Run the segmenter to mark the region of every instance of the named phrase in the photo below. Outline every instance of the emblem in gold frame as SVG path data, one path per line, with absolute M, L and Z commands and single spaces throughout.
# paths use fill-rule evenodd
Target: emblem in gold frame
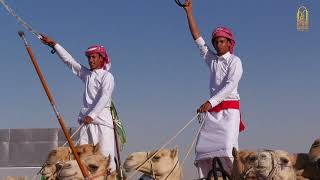
M 300 6 L 297 11 L 297 16 L 296 14 L 297 22 L 297 30 L 300 31 L 308 31 L 309 29 L 309 14 L 308 9 L 304 6 Z

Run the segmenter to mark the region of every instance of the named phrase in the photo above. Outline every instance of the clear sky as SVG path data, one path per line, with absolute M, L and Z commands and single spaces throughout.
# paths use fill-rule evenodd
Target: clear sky
M 92 44 L 101 44 L 106 47 L 112 62 L 112 70 L 116 84 L 114 97 L 118 110 L 127 130 L 128 143 L 123 154 L 123 159 L 130 152 L 157 148 L 194 116 L 196 108 L 209 98 L 209 72 L 202 60 L 189 32 L 184 11 L 175 4 L 174 0 L 90 1 L 45 1 L 41 0 L 25 1 L 6 0 L 13 9 L 35 29 L 48 35 L 60 43 L 81 63 L 87 65 L 84 50 Z M 241 149 L 253 149 L 262 148 L 281 149 L 293 152 L 306 152 L 315 138 L 319 136 L 320 119 L 318 114 L 320 98 L 319 94 L 320 86 L 319 74 L 320 64 L 319 56 L 320 28 L 320 0 L 295 0 L 242 0 L 194 0 L 193 4 L 195 17 L 203 37 L 209 42 L 212 31 L 216 26 L 224 25 L 233 28 L 237 43 L 235 53 L 242 60 L 244 72 L 240 85 L 241 106 L 247 130 L 241 134 L 239 140 Z M 57 121 L 27 54 L 22 42 L 16 32 L 22 29 L 15 19 L 0 7 L 0 47 L 2 67 L 0 74 L 0 100 L 1 128 L 39 128 L 58 127 Z M 56 100 L 60 111 L 69 126 L 77 126 L 76 118 L 82 102 L 83 84 L 59 60 L 56 55 L 51 55 L 50 50 L 29 33 L 25 32 L 43 73 Z M 310 30 L 306 32 L 296 32 L 296 11 L 303 4 L 310 10 Z M 190 143 L 199 124 L 193 123 L 191 128 L 184 132 L 170 147 L 179 146 L 182 154 Z M 192 168 L 193 156 L 188 161 L 185 169 Z M 195 174 L 195 171 L 189 171 L 185 174 Z

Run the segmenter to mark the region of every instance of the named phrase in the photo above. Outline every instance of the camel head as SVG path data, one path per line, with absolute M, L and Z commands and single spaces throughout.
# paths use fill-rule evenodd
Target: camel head
M 276 150 L 275 152 L 277 163 L 277 170 L 276 175 L 277 179 L 284 180 L 295 180 L 296 178 L 296 173 L 294 169 L 294 165 L 295 161 L 294 155 L 292 155 L 285 151 L 280 150 Z
M 57 167 L 61 167 L 55 164 L 57 163 L 61 163 L 65 162 L 69 160 L 73 160 L 74 158 L 72 154 L 71 149 L 68 147 L 58 147 L 50 152 L 46 161 L 46 164 L 41 171 L 41 175 L 45 177 L 46 177 L 47 180 L 54 179 L 57 171 Z M 83 145 L 77 146 L 77 152 L 80 158 L 82 158 L 91 155 L 100 153 L 100 147 L 98 144 L 95 146 L 91 144 L 85 144 Z
M 82 144 L 84 145 L 80 145 L 76 147 L 77 152 L 80 158 L 81 158 L 95 154 L 101 153 L 100 152 L 100 148 L 99 144 L 95 145 L 91 144 Z
M 178 148 L 174 148 L 176 149 L 164 149 L 159 151 L 154 157 L 147 161 L 147 159 L 154 155 L 157 151 L 149 152 L 137 152 L 130 154 L 124 163 L 124 169 L 128 172 L 129 172 L 138 168 L 140 172 L 144 173 L 144 174 L 152 177 L 154 175 L 159 179 L 160 179 L 164 178 L 170 174 L 170 176 L 178 176 L 178 179 L 181 179 L 181 169 L 178 158 Z M 168 180 L 170 179 L 168 176 Z
M 245 150 L 239 151 L 235 148 L 234 147 L 232 152 L 234 159 L 232 173 L 233 177 L 235 180 L 250 179 L 256 179 L 255 173 L 254 173 L 253 169 L 255 162 L 257 159 L 257 152 L 249 150 Z
M 51 151 L 50 152 L 48 155 L 46 162 L 46 164 L 56 164 L 58 162 L 64 162 L 70 160 L 71 150 L 69 147 L 57 147 L 57 148 Z
M 275 154 L 273 151 L 269 150 L 264 150 L 259 152 L 258 152 L 257 156 L 257 160 L 256 160 L 254 165 L 255 167 L 255 171 L 257 175 L 258 178 L 266 179 L 272 172 L 272 171 L 276 166 Z
M 295 160 L 294 156 L 285 151 L 279 150 L 274 151 L 270 150 L 263 150 L 258 153 L 257 158 L 255 162 L 255 172 L 257 176 L 258 179 L 267 179 L 288 180 L 295 180 L 296 178 L 296 173 L 293 166 L 294 166 Z
M 320 138 L 318 139 L 316 139 L 311 146 L 309 153 L 299 153 L 294 155 L 295 157 L 295 162 L 294 167 L 296 171 L 297 176 L 301 177 L 310 179 L 320 179 Z
M 104 155 L 100 154 L 97 154 L 83 158 L 84 163 L 88 170 L 92 176 L 98 176 L 102 174 L 104 175 L 100 177 L 102 177 L 107 176 L 110 171 L 109 167 L 110 165 L 111 160 L 111 156 L 105 157 Z
M 40 173 L 43 177 L 45 177 L 46 180 L 55 180 L 56 178 L 56 172 L 57 172 L 59 167 L 61 167 L 57 164 L 49 164 L 45 166 L 44 166 Z
M 302 176 L 305 177 L 312 179 L 320 179 L 320 138 L 314 141 L 310 149 L 308 155 L 307 153 L 308 159 L 308 163 L 306 163 L 303 169 Z
M 315 166 L 320 172 L 320 138 L 318 139 L 316 139 L 312 145 L 309 152 L 309 157 L 312 163 L 316 165 Z
M 108 175 L 111 158 L 110 156 L 106 157 L 100 154 L 93 154 L 95 155 L 88 156 L 81 159 L 82 162 L 84 166 L 85 166 L 89 173 L 91 178 L 93 178 L 96 180 L 104 180 L 106 175 Z M 75 180 L 79 179 L 83 180 L 84 178 L 78 165 L 75 159 L 64 163 L 61 168 L 58 174 L 58 179 L 63 180 Z
M 82 175 L 81 171 L 76 161 L 77 160 L 72 160 L 65 162 L 61 164 L 60 165 L 60 171 L 58 171 L 57 175 L 57 179 L 66 180 L 71 180 L 73 179 L 78 180 L 82 180 L 85 178 Z M 84 163 L 83 160 L 82 163 Z
M 41 168 L 40 174 L 46 178 L 48 180 L 55 179 L 57 170 L 57 163 L 62 163 L 74 158 L 71 155 L 71 149 L 68 147 L 57 147 L 57 148 L 50 151 L 47 158 L 46 162 L 42 169 Z

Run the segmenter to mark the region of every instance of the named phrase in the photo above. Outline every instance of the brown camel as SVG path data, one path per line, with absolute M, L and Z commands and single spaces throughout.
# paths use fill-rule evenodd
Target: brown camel
M 297 174 L 298 180 L 306 180 L 304 179 L 316 180 L 320 179 L 320 138 L 319 138 L 315 140 L 311 146 L 309 153 L 301 153 L 295 154 L 295 158 L 296 162 L 294 166 Z
M 232 152 L 234 159 L 233 165 L 232 174 L 234 180 L 254 180 L 256 179 L 256 175 L 254 171 L 254 164 L 257 159 L 257 153 L 256 151 L 246 150 L 237 151 L 237 149 L 235 148 L 233 148 L 233 152 Z

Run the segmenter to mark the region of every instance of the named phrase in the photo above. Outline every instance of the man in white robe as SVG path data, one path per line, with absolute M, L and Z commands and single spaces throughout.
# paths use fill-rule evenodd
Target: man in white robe
M 208 66 L 210 71 L 210 91 L 211 97 L 203 104 L 199 107 L 198 112 L 206 114 L 205 124 L 200 133 L 195 150 L 196 150 L 196 157 L 195 164 L 198 170 L 199 178 L 204 178 L 212 168 L 212 157 L 218 157 L 222 161 L 223 167 L 227 172 L 231 173 L 233 159 L 232 156 L 232 148 L 234 147 L 238 148 L 239 126 L 241 131 L 245 128 L 240 119 L 240 107 L 239 103 L 240 97 L 238 91 L 238 84 L 241 78 L 243 70 L 240 58 L 233 54 L 235 42 L 232 32 L 227 27 L 219 27 L 214 30 L 211 41 L 217 53 L 211 51 L 201 36 L 193 16 L 191 0 L 186 0 L 186 5 L 185 10 L 187 15 L 188 23 L 191 33 L 196 44 L 200 50 L 200 53 L 205 62 Z
M 106 156 L 110 155 L 112 160 L 110 166 L 113 171 L 115 168 L 115 163 L 113 160 L 115 156 L 115 141 L 113 127 L 113 122 L 110 109 L 112 98 L 112 94 L 114 87 L 114 77 L 109 71 L 111 67 L 111 63 L 104 47 L 98 45 L 89 47 L 85 52 L 91 69 L 89 69 L 79 63 L 59 44 L 43 34 L 42 42 L 55 50 L 62 61 L 67 67 L 71 69 L 72 73 L 81 79 L 85 86 L 83 97 L 83 107 L 80 112 L 78 118 L 79 124 L 85 124 L 80 131 L 80 145 L 85 144 L 95 144 L 99 143 L 102 153 Z

